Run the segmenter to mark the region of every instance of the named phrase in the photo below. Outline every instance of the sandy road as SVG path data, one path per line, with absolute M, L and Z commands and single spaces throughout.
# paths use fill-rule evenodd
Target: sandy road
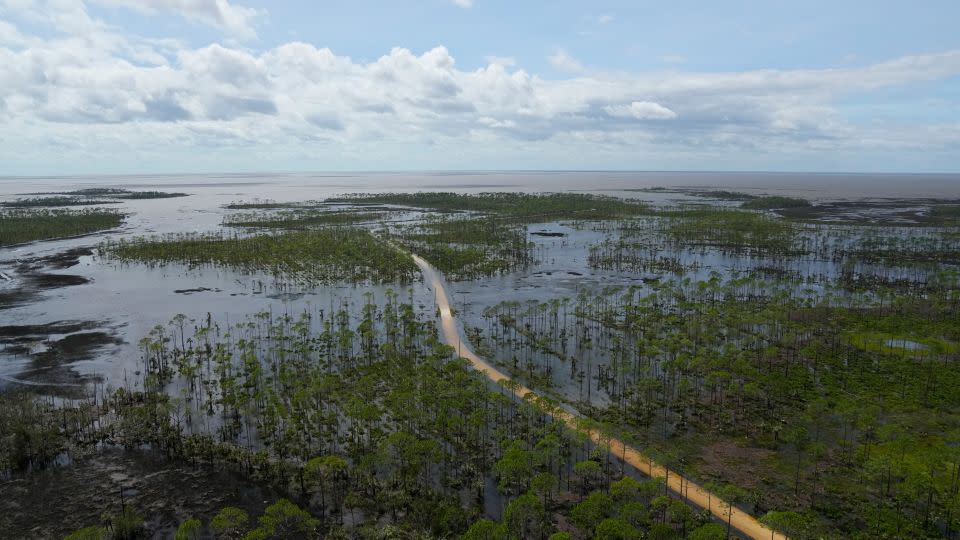
M 596 444 L 608 444 L 613 453 L 643 473 L 651 477 L 665 479 L 670 490 L 699 507 L 707 509 L 723 523 L 727 522 L 730 507 L 718 497 L 694 482 L 682 477 L 658 464 L 632 447 L 617 439 L 608 437 L 596 430 L 583 428 L 579 421 L 580 417 L 564 410 L 559 410 L 553 413 L 554 418 L 562 421 L 572 429 L 587 434 Z M 476 354 L 466 342 L 461 341 L 460 329 L 451 312 L 449 300 L 441 274 L 420 256 L 411 255 L 422 272 L 425 282 L 433 288 L 441 318 L 442 337 L 446 343 L 458 349 L 460 356 L 470 361 L 474 368 L 482 372 L 494 382 L 509 381 L 508 377 Z M 774 539 L 787 539 L 784 535 L 775 532 L 762 524 L 753 516 L 733 506 L 730 522 L 733 528 L 746 537 L 759 540 Z M 521 399 L 528 395 L 536 396 L 535 392 L 521 385 L 513 385 L 513 393 Z

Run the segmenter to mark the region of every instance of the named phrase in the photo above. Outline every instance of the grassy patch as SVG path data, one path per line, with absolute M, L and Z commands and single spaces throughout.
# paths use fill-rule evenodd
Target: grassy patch
M 657 187 L 632 189 L 623 190 L 630 192 L 661 193 L 671 193 L 682 194 L 697 197 L 722 200 L 739 201 L 748 201 L 756 198 L 757 196 L 742 192 L 726 190 L 703 190 L 687 188 L 671 188 L 661 186 Z
M 811 207 L 811 203 L 807 199 L 778 196 L 763 196 L 750 199 L 743 203 L 741 207 L 747 209 L 771 209 Z
M 238 227 L 281 229 L 305 229 L 321 226 L 353 224 L 363 222 L 375 221 L 383 217 L 384 213 L 376 212 L 327 211 L 309 211 L 305 210 L 268 214 L 240 214 L 229 216 L 224 220 L 224 225 Z
M 717 199 L 721 200 L 746 201 L 755 200 L 757 196 L 741 192 L 722 190 L 712 190 L 708 191 L 701 191 L 693 192 L 692 194 L 700 197 Z
M 75 236 L 113 228 L 120 225 L 124 217 L 121 213 L 105 210 L 15 210 L 0 212 L 0 245 L 4 246 L 39 240 Z
M 56 207 L 79 206 L 92 206 L 108 204 L 116 204 L 117 201 L 94 199 L 76 196 L 51 196 L 49 197 L 36 197 L 20 199 L 0 203 L 0 206 L 11 208 L 33 208 Z
M 131 200 L 161 199 L 168 198 L 176 198 L 188 196 L 189 194 L 185 193 L 152 191 L 131 191 L 113 196 L 118 199 Z
M 649 206 L 642 202 L 596 195 L 563 193 L 547 194 L 501 193 L 462 194 L 446 192 L 421 192 L 415 193 L 355 194 L 340 198 L 328 199 L 328 202 L 353 202 L 397 205 L 446 211 L 470 211 L 497 215 L 531 223 L 556 219 L 612 219 L 649 213 Z
M 960 349 L 957 344 L 940 338 L 916 336 L 908 334 L 896 334 L 884 332 L 861 331 L 849 333 L 848 338 L 853 346 L 865 351 L 887 354 L 893 354 L 903 356 L 925 356 L 949 354 L 956 354 Z
M 946 204 L 948 205 L 936 205 L 930 207 L 929 214 L 931 221 L 937 224 L 952 226 L 960 225 L 960 205 Z
M 960 218 L 960 205 L 939 205 L 931 207 L 930 212 L 932 216 L 954 218 Z
M 260 210 L 283 209 L 299 209 L 314 208 L 320 205 L 315 203 L 301 202 L 280 202 L 269 200 L 256 200 L 249 202 L 236 202 L 224 205 L 224 209 L 237 210 Z
M 222 234 L 185 234 L 154 238 L 145 238 L 107 243 L 101 246 L 101 252 L 122 261 L 133 261 L 149 263 L 182 263 L 194 266 L 212 265 L 228 267 L 247 272 L 261 272 L 306 283 L 326 283 L 334 281 L 367 282 L 409 282 L 415 277 L 417 270 L 412 258 L 373 236 L 368 230 L 336 227 L 316 230 L 245 236 Z
M 186 193 L 171 192 L 151 191 L 135 191 L 119 188 L 85 188 L 64 193 L 66 195 L 86 197 L 106 197 L 116 199 L 154 199 L 184 197 L 190 195 Z
M 783 254 L 796 251 L 797 229 L 791 224 L 763 214 L 706 207 L 687 209 L 663 213 L 669 218 L 660 225 L 677 246 L 705 246 L 742 252 L 771 253 Z
M 504 272 L 523 267 L 533 262 L 524 227 L 510 224 L 491 218 L 473 219 L 443 219 L 400 229 L 396 234 L 399 242 L 422 256 L 454 280 L 467 279 Z
M 11 208 L 30 208 L 80 206 L 91 206 L 109 204 L 116 204 L 123 200 L 138 200 L 172 198 L 189 196 L 187 193 L 152 191 L 134 191 L 118 188 L 85 188 L 68 192 L 38 193 L 38 196 L 0 203 L 0 206 Z

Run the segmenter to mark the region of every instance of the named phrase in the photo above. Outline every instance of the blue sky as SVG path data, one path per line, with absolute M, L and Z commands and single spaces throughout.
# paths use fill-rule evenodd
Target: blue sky
M 70 174 L 290 170 L 463 169 L 584 169 L 960 171 L 960 3 L 955 1 L 897 2 L 888 1 L 552 2 L 477 0 L 278 2 L 219 0 L 0 0 L 0 174 Z

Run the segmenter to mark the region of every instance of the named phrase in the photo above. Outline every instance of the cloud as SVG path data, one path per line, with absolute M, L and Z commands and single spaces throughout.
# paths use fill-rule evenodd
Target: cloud
M 489 64 L 493 64 L 502 66 L 507 67 L 511 67 L 516 65 L 516 61 L 514 57 L 491 56 L 486 56 L 485 59 Z
M 344 127 L 343 123 L 336 114 L 324 113 L 315 113 L 307 116 L 306 120 L 312 125 L 322 129 L 337 131 L 342 131 Z
M 473 6 L 473 0 L 452 0 L 452 3 L 460 7 L 465 9 L 469 8 Z
M 14 25 L 0 19 L 0 45 L 5 45 L 18 47 L 26 44 L 27 40 L 18 30 Z
M 604 107 L 604 111 L 611 116 L 625 118 L 631 118 L 639 120 L 656 120 L 673 119 L 678 116 L 675 112 L 657 103 L 646 101 L 634 101 L 628 105 L 613 105 Z
M 239 38 L 248 39 L 256 37 L 256 32 L 253 23 L 258 13 L 256 9 L 232 4 L 227 0 L 92 0 L 98 4 L 128 8 L 148 14 L 171 13 L 179 15 L 186 19 L 196 21 L 213 26 L 230 33 Z
M 585 71 L 584 66 L 577 60 L 571 56 L 563 49 L 557 49 L 555 53 L 549 56 L 548 60 L 553 67 L 563 72 L 570 73 L 581 73 Z
M 72 19 L 50 14 L 44 31 L 27 34 L 46 4 L 30 4 L 0 24 L 0 174 L 27 155 L 42 165 L 54 157 L 96 164 L 113 155 L 155 155 L 160 163 L 172 162 L 168 156 L 197 154 L 197 148 L 225 159 L 280 159 L 285 155 L 311 156 L 318 144 L 341 156 L 403 159 L 420 154 L 429 169 L 429 159 L 467 152 L 490 157 L 535 155 L 565 163 L 572 144 L 579 156 L 636 156 L 640 150 L 659 155 L 727 156 L 738 149 L 749 155 L 845 151 L 960 153 L 960 133 L 954 115 L 937 124 L 921 121 L 893 125 L 874 118 L 868 124 L 845 114 L 844 101 L 879 90 L 947 80 L 960 75 L 960 51 L 901 57 L 867 66 L 812 70 L 756 70 L 733 72 L 674 71 L 646 73 L 610 72 L 588 69 L 560 48 L 549 60 L 561 76 L 549 77 L 526 71 L 513 58 L 491 57 L 479 69 L 461 69 L 449 49 L 439 46 L 423 52 L 397 47 L 372 60 L 361 61 L 309 43 L 293 42 L 258 51 L 223 43 L 191 48 L 181 42 L 124 34 L 89 15 L 81 1 L 58 0 Z M 949 98 L 944 110 L 957 106 Z

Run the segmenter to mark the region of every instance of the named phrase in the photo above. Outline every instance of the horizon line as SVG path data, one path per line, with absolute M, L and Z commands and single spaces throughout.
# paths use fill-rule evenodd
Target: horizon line
M 723 169 L 376 169 L 372 170 L 352 169 L 333 169 L 329 170 L 268 170 L 254 171 L 156 172 L 94 173 L 64 174 L 0 174 L 0 180 L 34 179 L 105 178 L 144 177 L 211 176 L 234 177 L 275 175 L 293 176 L 298 175 L 320 175 L 329 176 L 356 175 L 427 174 L 477 174 L 522 173 L 571 174 L 584 173 L 623 174 L 651 173 L 670 174 L 749 174 L 754 175 L 771 174 L 829 176 L 834 175 L 869 176 L 960 176 L 960 171 L 867 171 L 845 170 L 749 170 Z

